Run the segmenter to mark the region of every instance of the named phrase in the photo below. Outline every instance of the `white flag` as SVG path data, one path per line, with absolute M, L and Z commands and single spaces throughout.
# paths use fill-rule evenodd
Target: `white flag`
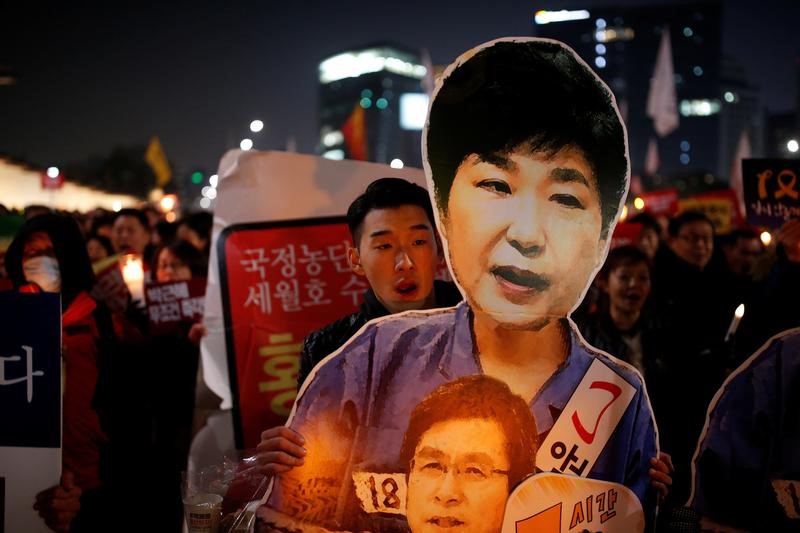
M 664 137 L 677 128 L 679 123 L 672 57 L 669 30 L 667 26 L 662 32 L 661 42 L 659 48 L 647 102 L 647 115 L 654 120 L 654 127 L 659 136 Z
M 660 165 L 660 161 L 656 138 L 651 137 L 648 144 L 644 166 L 646 175 L 651 176 L 656 174 Z
M 426 73 L 422 81 L 423 88 L 429 97 L 432 96 L 435 86 L 435 80 L 434 67 L 428 50 L 426 48 L 421 51 L 421 58 L 423 65 L 426 69 Z
M 743 216 L 745 213 L 745 209 L 743 185 L 742 167 L 741 163 L 743 159 L 748 159 L 752 156 L 751 152 L 751 148 L 747 131 L 743 130 L 740 136 L 736 152 L 733 159 L 730 171 L 729 185 L 735 191 L 738 201 L 740 211 Z

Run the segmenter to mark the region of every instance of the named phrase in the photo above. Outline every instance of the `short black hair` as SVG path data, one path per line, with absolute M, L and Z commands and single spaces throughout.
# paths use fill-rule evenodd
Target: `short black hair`
M 527 476 L 534 473 L 537 446 L 535 421 L 526 401 L 512 392 L 506 383 L 485 375 L 474 375 L 464 377 L 441 385 L 421 401 L 412 411 L 408 427 L 405 433 L 400 455 L 402 464 L 407 466 L 409 472 L 416 448 L 425 432 L 437 423 L 455 419 L 472 419 L 476 418 L 496 421 L 502 429 L 506 440 L 506 450 L 510 464 L 508 476 L 510 490 Z
M 677 237 L 682 227 L 687 224 L 695 222 L 704 222 L 708 224 L 714 233 L 715 228 L 713 222 L 702 212 L 694 210 L 688 210 L 679 214 L 670 220 L 668 226 L 668 233 L 670 237 Z
M 206 277 L 208 266 L 206 255 L 202 252 L 186 241 L 178 239 L 168 244 L 160 246 L 154 256 L 152 267 L 153 272 L 157 271 L 159 257 L 162 251 L 167 249 L 185 265 L 189 268 L 193 277 Z
M 605 238 L 619 209 L 620 199 L 626 190 L 629 171 L 625 129 L 615 108 L 613 95 L 604 83 L 564 44 L 548 40 L 507 41 L 499 40 L 461 61 L 444 79 L 432 102 L 424 142 L 426 157 L 439 210 L 446 215 L 450 191 L 458 166 L 471 154 L 488 157 L 498 153 L 508 153 L 523 147 L 530 152 L 553 156 L 563 149 L 576 148 L 585 156 L 595 175 L 600 198 L 602 221 L 601 237 Z
M 90 292 L 94 286 L 95 280 L 85 241 L 77 221 L 69 216 L 55 213 L 39 214 L 26 221 L 10 244 L 5 257 L 5 268 L 14 286 L 18 288 L 28 283 L 22 266 L 24 247 L 33 233 L 42 231 L 47 234 L 52 242 L 55 255 L 58 262 L 61 279 L 62 309 L 66 309 L 82 291 Z
M 200 212 L 189 213 L 185 217 L 178 221 L 178 226 L 184 225 L 195 232 L 200 237 L 207 240 L 210 244 L 213 222 L 213 214 L 206 211 L 198 211 Z
M 650 271 L 652 265 L 647 255 L 635 246 L 626 245 L 615 248 L 610 251 L 600 271 L 599 276 L 602 279 L 608 279 L 610 273 L 621 266 L 638 264 L 642 263 L 646 265 Z
M 654 216 L 646 212 L 641 212 L 634 216 L 627 219 L 627 222 L 632 223 L 641 224 L 645 229 L 648 228 L 653 230 L 656 234 L 660 236 L 662 232 L 662 228 Z
M 755 229 L 748 227 L 742 227 L 731 230 L 728 234 L 720 236 L 719 243 L 722 246 L 735 246 L 741 238 L 749 240 L 755 239 L 760 241 L 760 234 Z
M 366 188 L 365 192 L 356 198 L 350 205 L 347 212 L 347 219 L 350 232 L 353 239 L 354 246 L 358 248 L 364 219 L 371 210 L 378 209 L 394 208 L 406 205 L 418 206 L 424 210 L 433 230 L 435 226 L 435 221 L 432 207 L 428 193 L 423 187 L 400 178 L 387 177 L 375 180 Z
M 146 215 L 142 210 L 134 208 L 124 208 L 114 214 L 113 224 L 121 217 L 126 216 L 136 218 L 142 226 L 146 231 L 150 232 L 151 230 L 148 219 Z

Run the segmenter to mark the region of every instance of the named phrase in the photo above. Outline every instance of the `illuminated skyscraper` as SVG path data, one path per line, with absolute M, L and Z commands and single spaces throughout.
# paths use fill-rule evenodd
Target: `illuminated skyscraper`
M 421 167 L 421 133 L 427 110 L 427 96 L 422 87 L 426 72 L 418 53 L 395 45 L 379 44 L 378 45 L 344 51 L 321 61 L 318 70 L 320 87 L 319 114 L 320 140 L 317 151 L 325 157 L 336 159 L 357 159 L 389 164 L 395 160 L 402 161 L 402 165 Z
M 632 172 L 643 173 L 647 145 L 651 137 L 657 137 L 660 163 L 659 174 L 676 176 L 709 172 L 727 178 L 742 130 L 748 130 L 754 155 L 761 153 L 763 121 L 758 105 L 756 88 L 747 82 L 743 71 L 731 60 L 721 55 L 721 3 L 711 1 L 681 4 L 593 8 L 589 10 L 567 10 L 549 18 L 541 12 L 535 15 L 534 35 L 561 40 L 571 46 L 604 80 L 614 92 L 628 129 Z M 661 139 L 656 136 L 652 119 L 646 115 L 647 99 L 663 29 L 669 29 L 679 118 L 679 127 Z M 656 178 L 655 186 L 669 185 Z

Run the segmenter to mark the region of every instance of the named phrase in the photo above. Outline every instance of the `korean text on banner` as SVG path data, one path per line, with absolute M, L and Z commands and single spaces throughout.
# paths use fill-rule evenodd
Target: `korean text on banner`
M 368 287 L 365 281 L 351 272 L 346 257 L 349 240 L 347 225 L 342 217 L 296 221 L 237 225 L 226 228 L 218 244 L 229 369 L 237 369 L 229 374 L 234 400 L 234 425 L 237 447 L 252 447 L 256 445 L 264 428 L 284 423 L 290 412 L 297 392 L 297 378 L 302 340 L 308 333 L 357 309 L 363 293 Z

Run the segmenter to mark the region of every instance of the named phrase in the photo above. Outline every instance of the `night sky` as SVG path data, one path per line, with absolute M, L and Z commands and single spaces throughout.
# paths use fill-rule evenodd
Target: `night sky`
M 62 2 L 0 8 L 0 67 L 11 68 L 19 78 L 16 85 L 0 87 L 0 153 L 40 165 L 60 165 L 109 154 L 114 146 L 145 145 L 152 134 L 160 137 L 166 153 L 180 174 L 198 168 L 213 172 L 222 153 L 250 135 L 257 150 L 284 149 L 289 138 L 294 136 L 299 152 L 312 153 L 317 141 L 317 63 L 323 58 L 348 48 L 385 40 L 429 50 L 434 64 L 445 64 L 470 47 L 496 37 L 532 34 L 534 11 L 545 8 L 577 8 L 644 3 L 612 0 L 569 2 L 506 0 L 474 2 L 404 0 L 399 2 L 264 0 L 257 2 L 175 2 L 165 5 L 122 8 L 111 3 Z M 748 77 L 762 89 L 762 102 L 769 111 L 787 111 L 796 108 L 797 60 L 800 55 L 800 2 L 791 0 L 723 1 L 723 51 L 743 64 Z M 267 123 L 261 134 L 249 134 L 248 125 L 256 117 Z

